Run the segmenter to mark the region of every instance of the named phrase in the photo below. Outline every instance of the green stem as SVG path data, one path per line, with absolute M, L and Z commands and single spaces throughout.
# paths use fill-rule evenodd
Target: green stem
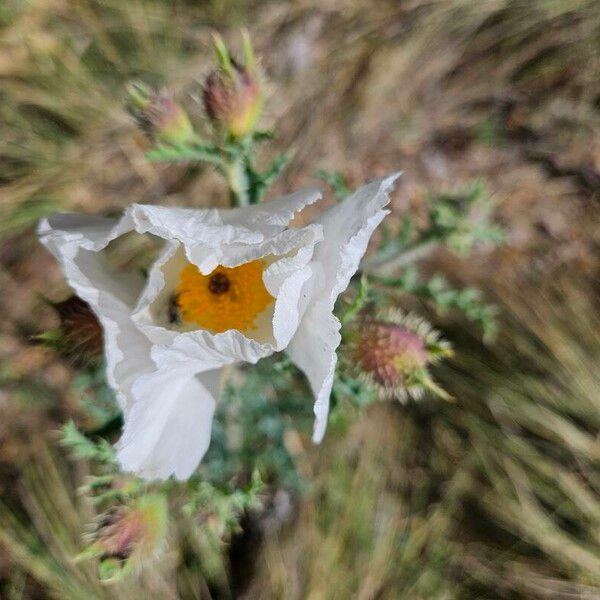
M 367 302 L 369 293 L 367 279 L 365 274 L 363 274 L 357 294 L 355 298 L 348 308 L 343 313 L 340 317 L 340 321 L 344 326 L 357 315 Z
M 245 162 L 243 157 L 239 156 L 224 165 L 224 174 L 230 190 L 231 200 L 232 204 L 239 207 L 248 206 L 251 202 L 248 187 L 249 182 L 247 176 Z
M 440 245 L 440 239 L 423 239 L 409 247 L 395 253 L 389 256 L 376 256 L 370 259 L 364 260 L 361 269 L 362 272 L 367 274 L 388 275 L 401 268 L 425 258 L 430 254 Z

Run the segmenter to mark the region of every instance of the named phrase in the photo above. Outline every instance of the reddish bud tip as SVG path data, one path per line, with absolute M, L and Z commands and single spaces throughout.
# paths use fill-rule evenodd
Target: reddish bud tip
M 168 92 L 157 93 L 141 83 L 133 83 L 128 86 L 129 98 L 129 109 L 144 132 L 150 137 L 160 143 L 175 145 L 185 144 L 194 138 L 194 130 L 187 114 Z
M 101 359 L 103 352 L 103 333 L 102 328 L 96 316 L 87 302 L 76 296 L 72 296 L 61 302 L 51 304 L 60 319 L 60 326 L 56 329 L 37 337 L 42 343 L 46 343 L 57 349 L 69 359 L 82 364 L 92 364 L 97 362 Z
M 257 71 L 251 51 L 246 48 L 246 64 L 242 65 L 232 59 L 220 38 L 216 38 L 215 45 L 220 67 L 209 74 L 204 84 L 203 95 L 204 106 L 207 115 L 214 125 L 225 131 L 234 138 L 241 138 L 252 132 L 260 115 L 262 108 L 262 92 Z

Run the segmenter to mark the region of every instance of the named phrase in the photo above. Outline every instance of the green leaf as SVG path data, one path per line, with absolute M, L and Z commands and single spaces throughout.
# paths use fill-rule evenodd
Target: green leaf
M 73 421 L 70 421 L 62 427 L 62 445 L 70 449 L 76 458 L 96 461 L 102 463 L 113 463 L 115 459 L 115 454 L 111 445 L 105 440 L 101 440 L 97 443 L 91 440 L 78 430 Z
M 286 152 L 275 159 L 270 166 L 261 176 L 262 183 L 266 188 L 277 179 L 289 163 L 293 156 L 293 152 Z
M 353 319 L 367 303 L 369 298 L 369 289 L 367 277 L 364 273 L 360 280 L 358 291 L 354 299 L 339 318 L 343 326 Z
M 293 152 L 287 152 L 275 158 L 267 170 L 262 173 L 254 170 L 251 166 L 251 161 L 246 158 L 246 170 L 250 184 L 250 195 L 252 199 L 252 203 L 257 203 L 261 201 L 269 187 L 280 175 L 288 164 L 293 156 Z
M 319 169 L 315 174 L 318 178 L 322 179 L 330 185 L 338 199 L 342 200 L 350 194 L 350 190 L 348 189 L 344 175 L 338 171 L 330 171 L 323 169 Z
M 480 290 L 474 288 L 456 289 L 451 288 L 443 276 L 436 274 L 428 280 L 421 279 L 416 268 L 412 266 L 404 271 L 399 277 L 391 278 L 376 278 L 379 282 L 385 285 L 433 302 L 436 309 L 441 313 L 454 309 L 461 311 L 467 319 L 476 323 L 482 328 L 484 340 L 491 341 L 495 336 L 497 329 L 496 317 L 497 307 L 485 303 L 481 300 L 482 294 Z
M 252 132 L 251 136 L 253 142 L 257 142 L 270 141 L 276 138 L 276 132 L 273 130 L 261 130 Z

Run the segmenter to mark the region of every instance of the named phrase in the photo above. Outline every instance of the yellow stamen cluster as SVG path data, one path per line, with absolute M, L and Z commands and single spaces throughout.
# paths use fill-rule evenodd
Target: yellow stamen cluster
M 209 275 L 203 275 L 194 264 L 189 264 L 181 271 L 176 300 L 181 320 L 186 323 L 191 323 L 215 333 L 220 333 L 232 329 L 243 331 L 255 328 L 257 316 L 270 305 L 273 299 L 264 286 L 262 277 L 264 264 L 261 259 L 230 268 L 218 265 Z

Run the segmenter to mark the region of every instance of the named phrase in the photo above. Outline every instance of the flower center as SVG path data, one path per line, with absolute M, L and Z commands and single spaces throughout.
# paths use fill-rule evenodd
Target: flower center
M 219 333 L 232 329 L 243 331 L 251 329 L 256 326 L 256 318 L 272 303 L 273 298 L 265 288 L 262 277 L 264 266 L 263 260 L 257 260 L 232 268 L 218 266 L 210 275 L 203 275 L 194 264 L 187 264 L 180 274 L 180 280 L 175 297 L 180 320 L 186 323 L 191 323 L 215 333 Z
M 210 281 L 208 287 L 209 291 L 217 295 L 224 294 L 229 290 L 230 286 L 230 281 L 228 277 L 223 273 L 215 273 L 210 277 Z

